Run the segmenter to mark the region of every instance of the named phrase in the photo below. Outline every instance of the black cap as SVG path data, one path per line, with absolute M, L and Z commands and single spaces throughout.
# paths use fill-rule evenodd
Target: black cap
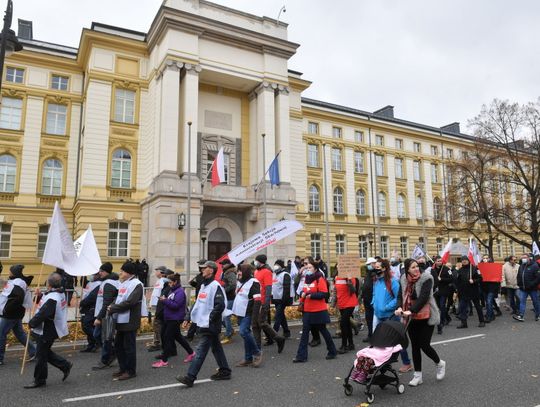
M 256 256 L 255 260 L 261 263 L 266 264 L 267 260 L 267 256 L 263 254 L 259 254 L 261 255 Z
M 313 260 L 318 261 L 322 260 L 321 259 L 321 256 L 320 255 L 316 255 L 315 259 Z
M 162 273 L 163 273 L 168 269 L 164 266 L 159 266 L 158 268 L 157 266 L 155 270 L 160 271 Z
M 23 276 L 23 270 L 25 266 L 21 264 L 11 265 L 10 270 L 11 274 L 16 278 L 22 278 Z
M 171 270 L 167 268 L 165 268 L 162 272 L 162 273 L 164 276 L 168 276 L 173 274 L 175 273 Z
M 121 270 L 127 273 L 132 275 L 136 274 L 136 267 L 134 263 L 127 261 L 121 266 Z
M 232 264 L 232 262 L 230 261 L 231 260 L 227 258 L 225 259 L 220 262 L 222 264 L 220 265 L 225 265 Z
M 109 262 L 104 262 L 100 267 L 100 271 L 105 271 L 103 272 L 111 273 L 113 269 L 113 265 Z
M 286 267 L 285 266 L 285 264 L 283 260 L 279 259 L 277 260 L 276 260 L 274 264 L 276 265 L 276 264 L 280 266 L 282 268 Z
M 205 263 L 207 262 L 207 259 L 202 259 L 197 262 L 199 268 L 203 268 Z

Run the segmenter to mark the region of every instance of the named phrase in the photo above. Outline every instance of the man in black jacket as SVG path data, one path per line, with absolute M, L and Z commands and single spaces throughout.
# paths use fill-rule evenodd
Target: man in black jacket
M 81 324 L 83 332 L 87 335 L 87 346 L 79 352 L 86 353 L 94 353 L 101 345 L 101 341 L 97 341 L 94 336 L 94 332 L 95 309 L 99 288 L 101 284 L 98 274 L 87 277 L 87 282 L 83 290 L 82 298 L 79 304 L 81 319 Z
M 434 296 L 440 311 L 440 323 L 437 327 L 437 333 L 442 335 L 443 326 L 448 325 L 451 320 L 446 307 L 447 298 L 450 294 L 450 286 L 453 281 L 451 270 L 445 265 L 444 265 L 440 256 L 435 256 L 433 267 L 430 268 L 434 283 L 433 290 Z
M 4 358 L 6 341 L 8 333 L 12 330 L 15 336 L 22 345 L 26 345 L 27 337 L 22 325 L 22 320 L 25 314 L 25 298 L 28 285 L 32 282 L 33 276 L 24 277 L 22 272 L 25 265 L 13 265 L 10 269 L 9 280 L 0 295 L 0 365 L 4 365 Z M 29 341 L 29 360 L 34 360 L 36 351 L 33 344 Z M 31 304 L 26 304 L 27 307 Z
M 36 354 L 36 363 L 34 373 L 34 381 L 30 384 L 23 387 L 29 389 L 41 387 L 45 385 L 48 374 L 47 364 L 49 363 L 63 372 L 63 376 L 62 381 L 65 381 L 69 375 L 73 364 L 52 351 L 51 348 L 55 339 L 68 335 L 67 318 L 67 305 L 64 291 L 62 287 L 62 277 L 57 273 L 52 273 L 47 280 L 48 291 L 41 296 L 40 290 L 36 290 L 36 294 L 40 299 L 38 311 L 29 322 L 29 324 L 36 338 L 37 347 Z
M 479 327 L 484 327 L 485 323 L 482 308 L 480 304 L 480 294 L 479 287 L 482 281 L 481 275 L 478 273 L 477 268 L 471 265 L 468 257 L 464 256 L 461 260 L 462 266 L 457 272 L 456 283 L 459 299 L 459 318 L 461 321 L 461 325 L 457 327 L 459 329 L 468 328 L 467 320 L 469 313 L 469 303 L 472 302 L 477 312 L 479 320 Z
M 538 286 L 540 283 L 540 269 L 538 264 L 527 254 L 522 254 L 521 264 L 517 276 L 517 282 L 519 287 L 520 303 L 519 315 L 513 315 L 514 319 L 521 322 L 524 322 L 524 316 L 526 308 L 526 301 L 528 296 L 530 296 L 532 301 L 535 312 L 535 321 L 540 320 L 540 305 L 538 295 Z
M 272 302 L 275 306 L 275 319 L 273 328 L 276 333 L 278 333 L 281 326 L 283 329 L 283 336 L 288 339 L 291 335 L 285 314 L 285 310 L 287 306 L 292 305 L 293 299 L 291 295 L 291 286 L 292 282 L 291 277 L 285 266 L 284 261 L 280 259 L 277 259 L 274 265 L 274 275 L 272 287 Z

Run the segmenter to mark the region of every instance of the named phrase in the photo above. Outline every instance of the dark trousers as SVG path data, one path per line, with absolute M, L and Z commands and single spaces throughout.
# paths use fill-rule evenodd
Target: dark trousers
M 101 345 L 101 339 L 99 339 L 99 343 L 96 339 L 94 335 L 94 328 L 93 324 L 95 319 L 93 313 L 88 313 L 82 316 L 81 321 L 82 331 L 86 334 L 88 345 L 87 343 L 87 348 L 94 349 Z
M 136 374 L 136 331 L 117 331 L 116 334 L 114 345 L 117 356 L 120 371 L 132 375 Z
M 285 314 L 286 304 L 282 303 L 277 303 L 279 304 L 275 304 L 275 319 L 273 328 L 275 332 L 279 332 L 280 327 L 282 327 L 284 332 L 285 336 L 289 336 L 290 332 Z
M 354 346 L 353 341 L 353 333 L 350 319 L 354 311 L 354 307 L 348 308 L 340 309 L 340 325 L 341 333 L 342 347 L 350 346 Z
M 371 337 L 373 332 L 373 326 L 374 310 L 371 304 L 366 304 L 364 301 L 365 315 L 366 321 L 368 328 L 368 337 Z
M 518 290 L 516 289 L 507 287 L 506 289 L 508 301 L 513 313 L 517 315 L 519 312 L 519 301 Z
M 447 300 L 447 296 L 436 294 L 435 297 L 440 313 L 440 323 L 438 326 L 438 331 L 442 331 L 443 326 L 447 324 L 450 320 L 446 306 Z
M 428 325 L 427 320 L 411 320 L 408 327 L 408 331 L 411 342 L 413 362 L 415 372 L 422 372 L 422 365 L 421 352 L 423 351 L 434 363 L 438 364 L 440 360 L 439 356 L 430 344 L 433 333 L 434 326 Z
M 308 348 L 309 334 L 312 327 L 315 327 L 318 333 L 322 335 L 325 341 L 327 347 L 328 355 L 336 355 L 337 351 L 335 345 L 329 332 L 325 324 L 310 324 L 304 321 L 302 329 L 302 333 L 299 345 L 297 352 L 296 359 L 307 361 L 308 357 Z
M 466 322 L 468 317 L 469 309 L 469 302 L 473 303 L 479 318 L 479 322 L 484 322 L 484 317 L 481 305 L 480 306 L 480 301 L 477 297 L 471 300 L 469 299 L 465 299 L 459 298 L 459 317 L 461 321 Z
M 38 335 L 36 342 L 36 363 L 34 373 L 34 379 L 35 383 L 42 384 L 46 383 L 48 375 L 48 363 L 49 363 L 63 372 L 69 369 L 70 363 L 65 359 L 51 350 L 54 340 L 46 340 L 42 337 Z
M 214 335 L 202 335 L 196 351 L 196 355 L 189 368 L 187 374 L 192 380 L 196 380 L 198 374 L 210 349 L 211 349 L 218 366 L 220 372 L 231 372 L 222 346 L 219 339 L 219 334 Z
M 177 356 L 177 351 L 175 342 L 178 342 L 186 351 L 188 355 L 192 354 L 193 350 L 187 341 L 181 333 L 180 327 L 181 321 L 169 321 L 165 320 L 162 325 L 162 346 L 163 350 L 162 355 L 162 360 L 166 362 L 170 356 Z
M 193 340 L 197 330 L 197 326 L 196 324 L 192 322 L 190 325 L 186 336 L 188 340 Z
M 255 302 L 253 306 L 252 323 L 252 328 L 255 339 L 260 350 L 261 347 L 261 332 L 263 330 L 269 341 L 273 341 L 277 335 L 275 331 L 271 328 L 268 322 L 268 317 L 266 307 L 262 307 L 259 303 Z

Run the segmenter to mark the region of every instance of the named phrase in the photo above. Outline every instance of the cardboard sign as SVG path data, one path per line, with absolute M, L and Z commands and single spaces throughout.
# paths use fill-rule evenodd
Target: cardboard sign
M 342 277 L 351 278 L 356 278 L 361 279 L 361 265 L 360 258 L 357 256 L 359 255 L 351 254 L 348 255 L 342 255 L 338 256 L 338 272 L 339 270 L 338 276 Z
M 502 282 L 502 270 L 503 264 L 497 263 L 485 263 L 481 262 L 477 266 L 482 276 L 483 282 Z

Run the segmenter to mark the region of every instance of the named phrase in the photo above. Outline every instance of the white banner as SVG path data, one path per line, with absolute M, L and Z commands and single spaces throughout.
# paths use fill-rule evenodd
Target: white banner
M 419 259 L 421 257 L 425 257 L 426 255 L 423 249 L 418 245 L 416 245 L 411 255 L 411 258 L 415 260 Z
M 536 242 L 534 241 L 533 240 L 532 246 L 532 250 L 533 256 L 535 256 L 540 255 L 540 250 Z
M 251 256 L 265 248 L 281 240 L 303 228 L 303 227 L 298 221 L 290 220 L 285 220 L 279 222 L 264 230 L 256 234 L 234 248 L 227 254 L 229 259 L 233 264 L 237 264 L 243 260 Z
M 44 251 L 42 259 L 42 263 L 48 265 L 63 269 L 71 268 L 77 262 L 77 255 L 74 248 L 72 238 L 57 201 L 56 201 Z
M 89 225 L 88 228 L 73 244 L 78 258 L 75 264 L 65 270 L 67 273 L 73 276 L 88 276 L 97 273 L 101 265 L 101 260 L 92 230 L 91 225 Z

